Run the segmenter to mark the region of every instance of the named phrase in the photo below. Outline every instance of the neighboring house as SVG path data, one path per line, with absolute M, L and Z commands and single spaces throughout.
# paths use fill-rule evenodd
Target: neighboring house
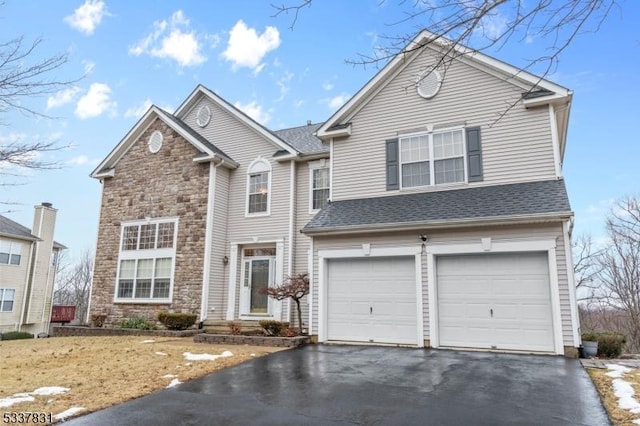
M 56 267 L 55 263 L 61 250 L 67 248 L 53 240 L 57 210 L 49 203 L 43 203 L 35 207 L 33 228 L 29 229 L 5 217 L 0 214 L 0 333 L 12 331 L 22 331 L 34 334 L 48 333 L 50 320 L 55 279 Z
M 435 347 L 494 349 L 574 355 L 580 340 L 571 262 L 570 235 L 572 216 L 562 175 L 562 168 L 572 91 L 481 54 L 454 46 L 447 60 L 437 65 L 438 41 L 422 49 L 412 49 L 431 37 L 424 31 L 326 122 L 277 131 L 267 130 L 204 86 L 198 86 L 173 115 L 153 106 L 91 175 L 104 185 L 90 312 L 107 314 L 110 325 L 135 315 L 154 316 L 158 310 L 195 311 L 204 323 L 222 320 L 290 319 L 291 305 L 267 299 L 259 288 L 283 282 L 287 275 L 309 271 L 311 288 L 303 318 L 310 334 L 320 342 L 341 341 Z

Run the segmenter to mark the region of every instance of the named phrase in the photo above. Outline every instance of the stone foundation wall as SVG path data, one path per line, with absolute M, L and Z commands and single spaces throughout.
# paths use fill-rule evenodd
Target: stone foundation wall
M 103 314 L 107 316 L 105 326 L 118 325 L 125 319 L 140 315 L 154 322 L 159 311 L 198 313 L 200 309 L 206 222 L 209 169 L 209 163 L 194 163 L 193 159 L 199 151 L 160 120 L 156 119 L 144 132 L 117 163 L 114 177 L 104 179 L 95 265 L 91 302 L 90 315 Z M 118 262 L 121 239 L 121 225 L 123 221 L 166 218 L 178 216 L 175 267 L 173 279 L 173 302 L 169 304 L 148 304 L 114 303 Z M 147 145 L 150 134 L 157 129 L 163 134 L 162 148 L 156 153 L 151 153 Z
M 309 343 L 311 339 L 307 336 L 287 337 L 248 336 L 236 335 L 210 334 L 202 333 L 194 336 L 194 342 L 217 344 L 254 345 L 255 346 L 288 347 L 298 347 Z

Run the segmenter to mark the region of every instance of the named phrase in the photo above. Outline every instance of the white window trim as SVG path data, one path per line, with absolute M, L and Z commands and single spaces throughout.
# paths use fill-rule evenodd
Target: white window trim
M 318 250 L 318 284 L 317 289 L 318 311 L 318 342 L 328 342 L 328 260 L 339 258 L 389 257 L 394 256 L 413 256 L 415 264 L 416 318 L 416 347 L 424 347 L 424 321 L 423 316 L 422 277 L 421 246 L 393 247 L 373 247 L 369 244 L 363 244 L 362 248 L 348 249 L 322 250 Z
M 468 184 L 468 163 L 467 146 L 465 126 L 455 126 L 451 127 L 445 127 L 427 131 L 413 132 L 398 135 L 398 146 L 399 186 L 400 190 L 412 190 L 428 188 L 441 188 L 454 187 Z M 439 184 L 435 184 L 435 164 L 433 144 L 433 135 L 436 134 L 456 131 L 458 130 L 462 131 L 462 136 L 464 172 L 464 180 L 459 182 L 454 182 Z M 421 136 L 428 135 L 428 140 L 430 171 L 430 185 L 416 186 L 410 186 L 406 187 L 403 185 L 402 170 L 403 164 L 412 164 L 402 162 L 402 139 L 415 136 Z M 437 160 L 456 158 L 460 157 L 448 157 L 438 158 Z
M 270 216 L 270 208 L 272 196 L 272 167 L 270 162 L 266 159 L 262 157 L 258 157 L 251 163 L 247 169 L 246 189 L 245 204 L 245 217 L 261 217 Z M 264 173 L 262 172 L 266 172 L 268 177 L 267 196 L 267 210 L 264 212 L 249 213 L 250 183 L 250 178 L 252 174 Z M 257 172 L 251 170 L 260 163 L 261 163 L 267 166 L 267 170 L 262 170 Z
M 0 314 L 5 313 L 7 314 L 12 313 L 15 311 L 16 303 L 16 298 L 17 292 L 16 288 L 12 288 L 5 287 L 1 288 L 0 287 L 1 292 L 0 293 Z M 6 290 L 13 290 L 14 293 L 12 301 L 13 301 L 11 310 L 2 310 L 2 306 L 3 306 L 5 300 L 4 297 Z
M 331 195 L 331 175 L 330 162 L 325 159 L 314 161 L 308 163 L 309 169 L 309 214 L 315 214 L 322 209 L 313 209 L 313 193 L 314 189 L 313 184 L 313 175 L 315 170 L 325 169 L 329 170 L 329 200 Z
M 519 241 L 494 241 L 490 238 L 483 238 L 475 242 L 452 244 L 426 244 L 429 304 L 429 319 L 430 341 L 431 347 L 438 348 L 439 344 L 438 300 L 436 279 L 437 275 L 436 267 L 438 255 L 465 254 L 524 252 L 546 252 L 548 256 L 548 266 L 554 340 L 554 352 L 559 355 L 564 355 L 560 303 L 556 253 L 556 239 L 525 240 Z
M 115 288 L 113 302 L 121 304 L 165 304 L 172 303 L 173 297 L 176 256 L 176 251 L 179 220 L 177 217 L 168 217 L 164 218 L 156 218 L 143 220 L 127 221 L 121 222 L 119 254 L 117 262 L 117 271 Z M 166 258 L 171 256 L 171 271 L 169 283 L 169 298 L 124 298 L 118 297 L 121 261 L 126 260 L 153 259 Z M 174 225 L 173 248 L 132 250 L 123 250 L 122 246 L 124 235 L 124 229 L 129 226 L 164 223 L 173 221 Z
M 8 255 L 9 253 L 8 263 L 0 263 L 0 265 L 8 266 L 13 267 L 20 267 L 22 263 L 23 259 L 22 248 L 23 250 L 23 243 L 14 241 L 6 240 L 8 239 L 0 240 L 5 242 L 9 244 L 9 250 Z M 11 264 L 11 256 L 16 254 L 20 256 L 20 262 L 17 264 Z M 18 247 L 18 252 L 14 252 L 14 247 Z
M 234 241 L 230 243 L 229 272 L 226 320 L 245 319 L 252 320 L 257 318 L 253 316 L 250 317 L 242 316 L 235 317 L 236 311 L 236 300 L 240 295 L 240 287 L 242 283 L 237 279 L 242 273 L 242 271 L 238 271 L 239 261 L 243 259 L 243 252 L 240 252 L 245 248 L 251 248 L 261 246 L 276 246 L 276 265 L 274 283 L 278 284 L 283 282 L 285 278 L 284 273 L 284 240 L 279 238 L 277 239 L 263 239 L 255 237 L 255 239 Z M 274 310 L 270 317 L 263 319 L 272 319 L 281 320 L 282 316 L 281 302 L 275 301 Z M 240 309 L 240 302 L 238 306 Z

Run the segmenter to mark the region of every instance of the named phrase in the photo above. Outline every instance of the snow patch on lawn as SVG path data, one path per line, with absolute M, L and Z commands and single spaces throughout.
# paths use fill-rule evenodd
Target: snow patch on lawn
M 640 402 L 634 397 L 635 393 L 631 383 L 622 378 L 623 375 L 633 370 L 630 368 L 615 364 L 607 364 L 607 368 L 613 371 L 605 374 L 613 378 L 612 384 L 615 396 L 618 398 L 618 406 L 622 409 L 627 410 L 634 414 L 640 414 Z
M 81 411 L 85 410 L 85 408 L 83 407 L 72 407 L 64 411 L 53 416 L 55 420 L 63 420 L 67 418 L 68 417 L 72 416 Z
M 31 392 L 21 393 L 17 393 L 11 396 L 4 398 L 0 398 L 0 408 L 10 407 L 15 404 L 25 402 L 30 402 L 34 401 L 33 395 L 43 396 L 52 395 L 57 395 L 65 393 L 71 389 L 57 386 L 53 386 L 51 387 L 42 387 L 35 390 Z
M 175 378 L 165 387 L 168 388 L 172 388 L 182 383 L 179 379 Z
M 214 355 L 203 353 L 205 354 L 195 354 L 188 352 L 184 352 L 183 355 L 186 360 L 195 361 L 200 361 L 205 360 L 214 361 L 220 358 L 224 358 L 233 356 L 233 353 L 229 351 L 225 351 L 219 355 Z
M 69 391 L 71 389 L 57 386 L 54 386 L 50 387 L 42 387 L 37 389 L 30 393 L 33 395 L 38 395 L 42 396 L 47 395 L 57 395 L 65 393 Z
M 168 354 L 163 352 L 155 352 L 156 355 L 165 356 L 169 355 Z
M 23 394 L 22 395 L 17 394 L 4 398 L 0 398 L 0 408 L 4 408 L 12 406 L 14 404 L 25 402 L 29 402 L 34 401 L 34 398 L 31 396 Z
M 152 339 L 148 339 L 150 340 L 144 340 L 140 342 L 144 344 L 149 343 L 153 343 L 156 341 Z
M 640 419 L 636 419 L 631 422 L 638 425 L 640 425 Z
M 169 379 L 176 378 L 177 376 L 172 374 L 168 374 L 164 376 L 161 377 L 164 378 Z

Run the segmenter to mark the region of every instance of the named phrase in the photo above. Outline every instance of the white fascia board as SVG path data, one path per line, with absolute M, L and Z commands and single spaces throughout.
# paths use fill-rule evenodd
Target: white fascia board
M 334 228 L 306 231 L 302 230 L 300 232 L 310 236 L 325 235 L 333 235 L 352 234 L 378 232 L 391 232 L 420 229 L 451 228 L 465 228 L 479 226 L 508 225 L 519 224 L 562 222 L 573 217 L 573 212 L 548 213 L 525 215 L 518 215 L 506 216 L 498 218 L 480 218 L 448 220 L 404 223 L 390 223 Z
M 330 130 L 329 129 L 321 131 L 320 129 L 316 132 L 316 136 L 321 139 L 335 138 L 342 137 L 347 137 L 351 135 L 351 123 L 348 123 L 348 125 L 344 127 L 338 129 Z
M 511 83 L 515 84 L 519 87 L 524 88 L 522 84 L 518 84 L 518 79 L 530 86 L 543 88 L 554 92 L 562 97 L 570 96 L 572 92 L 562 86 L 479 52 L 460 45 L 454 45 L 446 39 L 424 29 L 400 52 L 345 104 L 337 111 L 318 129 L 317 134 L 319 138 L 329 137 L 328 129 L 337 124 L 342 124 L 338 121 L 343 118 L 375 88 L 391 75 L 399 67 L 405 67 L 420 51 L 420 46 L 430 42 L 434 47 L 452 50 L 457 54 L 456 58 L 468 64 L 475 62 L 483 65 L 487 68 L 496 70 Z
M 569 91 L 569 93 L 565 95 L 555 93 L 551 95 L 547 96 L 543 96 L 535 98 L 529 99 L 523 99 L 523 104 L 526 108 L 530 108 L 552 104 L 556 104 L 569 103 L 571 99 L 573 92 Z
M 176 110 L 175 115 L 180 118 L 191 105 L 196 98 L 198 94 L 202 94 L 208 97 L 219 106 L 228 112 L 250 128 L 278 147 L 287 151 L 291 154 L 296 155 L 300 154 L 294 148 L 287 144 L 267 130 L 266 128 L 255 121 L 235 107 L 207 88 L 199 84 L 198 86 L 185 102 Z
M 113 177 L 105 173 L 98 173 L 102 170 L 105 169 L 107 165 L 115 164 L 120 157 L 127 151 L 129 147 L 128 142 L 133 141 L 151 124 L 154 112 L 154 107 L 152 106 L 147 111 L 111 151 L 104 160 L 100 163 L 98 165 L 90 175 L 93 178 L 99 179 L 103 177 Z

